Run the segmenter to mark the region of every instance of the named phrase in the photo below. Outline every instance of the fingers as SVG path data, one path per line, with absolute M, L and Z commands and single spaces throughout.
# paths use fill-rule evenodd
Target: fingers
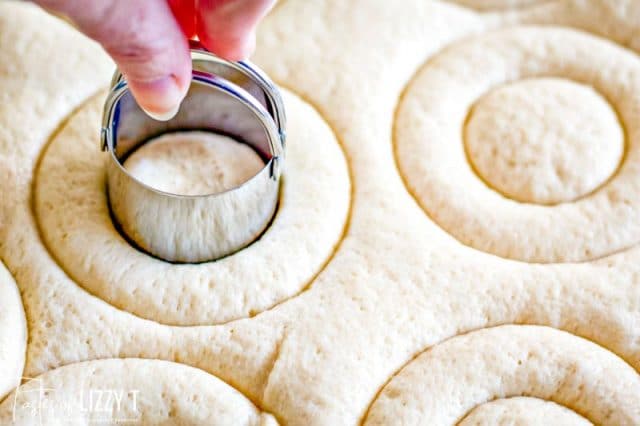
M 87 35 L 99 42 L 114 59 L 127 80 L 130 88 L 139 105 L 152 116 L 158 119 L 168 119 L 174 116 L 189 87 L 191 76 L 191 62 L 187 38 L 197 34 L 205 48 L 228 60 L 238 60 L 246 58 L 254 49 L 256 26 L 276 0 L 108 0 L 94 1 L 72 0 L 33 0 L 44 7 L 66 15 Z
M 151 115 L 159 119 L 169 119 L 175 114 L 188 89 L 191 78 L 191 61 L 187 39 L 183 33 L 166 0 L 106 0 L 94 1 L 72 0 L 35 0 L 41 5 L 67 15 L 85 34 L 99 42 L 113 58 L 124 75 L 134 96 L 141 107 Z
M 210 51 L 228 60 L 242 60 L 251 54 L 255 46 L 255 31 L 258 24 L 276 0 L 197 0 L 197 34 L 202 44 Z

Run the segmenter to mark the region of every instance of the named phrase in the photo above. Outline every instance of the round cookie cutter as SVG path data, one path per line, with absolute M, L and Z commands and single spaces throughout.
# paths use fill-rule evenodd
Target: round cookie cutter
M 101 150 L 111 152 L 107 167 L 107 180 L 109 204 L 116 223 L 130 240 L 148 253 L 171 262 L 195 263 L 219 259 L 245 247 L 253 241 L 268 227 L 277 207 L 285 147 L 285 115 L 283 101 L 277 88 L 265 74 L 254 65 L 246 61 L 232 62 L 222 59 L 205 50 L 198 42 L 191 41 L 191 51 L 193 70 L 190 88 L 175 117 L 167 121 L 158 121 L 148 116 L 138 105 L 128 89 L 126 80 L 117 69 L 104 107 L 101 134 Z M 257 174 L 240 185 L 225 191 L 203 195 L 182 195 L 160 191 L 138 180 L 122 166 L 130 154 L 149 141 L 162 134 L 190 130 L 208 131 L 228 136 L 253 148 L 266 164 Z

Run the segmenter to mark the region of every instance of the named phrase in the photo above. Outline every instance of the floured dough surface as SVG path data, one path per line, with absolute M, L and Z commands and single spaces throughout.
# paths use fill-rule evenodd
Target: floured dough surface
M 163 135 L 148 142 L 138 149 L 126 159 L 124 166 L 132 176 L 148 186 L 165 192 L 182 195 L 206 195 L 226 191 L 242 184 L 254 176 L 264 167 L 264 163 L 260 157 L 250 146 L 240 143 L 229 137 L 205 132 L 196 131 L 192 132 L 181 132 Z
M 522 8 L 538 5 L 549 2 L 554 0 L 447 0 L 453 3 L 480 11 L 489 11 L 504 10 Z
M 555 204 L 573 201 L 592 192 L 609 179 L 617 170 L 624 154 L 625 136 L 615 112 L 607 102 L 591 88 L 565 80 L 545 78 L 526 80 L 492 90 L 476 102 L 472 108 L 465 127 L 465 145 L 470 163 L 486 183 L 507 197 L 524 203 L 543 204 Z
M 627 196 L 640 190 L 637 174 L 640 169 L 640 126 L 635 118 L 640 97 L 640 60 L 637 55 L 595 37 L 565 29 L 519 28 L 492 33 L 459 44 L 437 56 L 417 73 L 399 107 L 396 137 L 398 162 L 408 186 L 426 212 L 444 229 L 464 244 L 505 258 L 538 263 L 576 262 L 597 259 L 629 248 L 637 244 L 640 231 L 640 198 Z M 498 112 L 479 118 L 472 110 L 469 123 L 465 120 L 476 101 L 479 114 L 507 90 L 510 108 L 518 108 L 522 103 L 513 90 L 524 84 L 534 84 L 539 90 L 528 88 L 524 117 L 536 114 L 533 104 L 542 105 L 549 117 L 543 126 L 552 132 L 543 135 L 538 119 L 510 120 L 508 131 L 503 129 L 506 114 Z M 482 99 L 483 95 L 514 79 L 525 80 L 548 76 L 567 78 L 590 85 L 592 89 L 570 87 L 540 89 L 541 83 L 520 82 Z M 575 202 L 550 206 L 525 204 L 513 200 L 547 203 L 565 201 L 588 192 L 615 171 L 623 150 L 622 134 L 627 138 L 627 155 L 617 174 L 597 191 Z M 470 156 L 489 183 L 505 190 L 514 200 L 505 197 L 488 186 L 474 171 L 467 159 L 462 138 L 466 124 Z M 595 104 L 587 115 L 581 105 L 562 115 L 558 107 L 570 99 Z M 537 140 L 532 159 L 525 141 L 530 136 Z M 553 144 L 555 153 L 545 153 L 544 148 Z M 518 155 L 509 154 L 517 144 Z M 467 63 L 481 64 L 469 70 Z M 591 142 L 576 148 L 585 138 Z M 582 168 L 580 177 L 570 177 Z M 559 140 L 555 135 L 563 133 L 567 135 Z M 548 98 L 550 89 L 555 99 Z
M 593 424 L 582 416 L 554 402 L 528 397 L 512 397 L 514 398 L 499 399 L 477 406 L 458 423 L 459 426 L 547 426 L 551 420 L 555 426 L 589 426 Z
M 27 333 L 26 322 L 20 294 L 13 278 L 0 261 L 0 401 L 20 382 L 24 365 L 27 339 Z
M 372 406 L 366 424 L 421 424 L 421 419 L 428 418 L 432 425 L 449 425 L 461 420 L 472 408 L 498 398 L 526 395 L 553 401 L 570 406 L 595 424 L 633 425 L 640 415 L 640 377 L 634 369 L 622 360 L 597 345 L 569 334 L 548 328 L 532 326 L 505 326 L 474 332 L 454 338 L 422 354 L 399 372 L 384 389 Z
M 23 376 L 43 379 L 76 391 L 84 377 L 98 388 L 135 385 L 148 392 L 146 421 L 210 424 L 214 412 L 232 413 L 232 424 L 263 418 L 293 425 L 430 424 L 501 420 L 535 425 L 538 409 L 549 417 L 617 426 L 639 425 L 640 317 L 640 176 L 638 115 L 640 111 L 640 4 L 634 0 L 497 1 L 479 13 L 483 3 L 399 0 L 282 0 L 260 26 L 254 60 L 282 87 L 288 118 L 287 160 L 278 213 L 262 239 L 221 261 L 192 265 L 171 265 L 137 251 L 113 227 L 105 191 L 106 155 L 100 152 L 97 129 L 113 65 L 97 45 L 27 2 L 0 1 L 0 206 L 0 256 L 20 289 L 29 335 Z M 555 182 L 546 161 L 556 161 L 572 170 Z M 115 423 L 118 413 L 111 411 L 106 421 Z M 538 119 L 536 110 L 555 110 Z M 602 160 L 594 164 L 587 147 Z
M 224 425 L 273 426 L 278 424 L 271 415 L 262 412 L 241 394 L 230 386 L 198 369 L 164 361 L 133 359 L 111 359 L 69 365 L 30 379 L 22 385 L 0 405 L 0 421 L 4 424 L 21 425 L 46 424 L 50 425 L 141 424 L 179 424 L 188 425 L 209 424 Z

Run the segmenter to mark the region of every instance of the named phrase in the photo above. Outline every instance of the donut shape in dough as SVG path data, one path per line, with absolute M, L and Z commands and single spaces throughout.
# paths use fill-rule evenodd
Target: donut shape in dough
M 605 100 L 591 88 L 561 79 L 531 79 L 500 87 L 490 92 L 475 103 L 470 112 L 464 131 L 464 142 L 469 161 L 478 175 L 491 187 L 502 194 L 519 202 L 550 205 L 573 201 L 589 194 L 603 184 L 617 171 L 624 153 L 624 133 L 620 126 L 617 116 Z
M 19 291 L 13 278 L 0 261 L 0 401 L 20 383 L 24 366 L 27 341 L 27 326 L 23 307 Z
M 311 107 L 293 95 L 284 93 L 288 119 L 287 161 L 278 210 L 272 223 L 259 240 L 244 249 L 218 261 L 198 264 L 171 264 L 152 257 L 133 248 L 115 229 L 110 217 L 105 188 L 105 156 L 100 153 L 95 131 L 99 126 L 103 95 L 96 97 L 83 106 L 51 143 L 45 152 L 36 176 L 35 199 L 36 214 L 44 241 L 58 262 L 73 279 L 91 293 L 119 308 L 141 317 L 172 325 L 211 325 L 254 315 L 302 291 L 330 258 L 341 240 L 349 209 L 350 197 L 350 181 L 344 156 L 331 130 Z
M 240 143 L 229 137 L 202 131 L 190 131 L 165 134 L 151 140 L 129 155 L 123 165 L 132 176 L 144 184 L 157 190 L 180 195 L 206 195 L 226 191 L 241 185 L 253 177 L 264 167 L 264 163 L 258 154 L 246 144 Z
M 449 425 L 461 420 L 475 407 L 496 399 L 518 396 L 530 396 L 555 402 L 573 410 L 594 423 L 604 425 L 631 425 L 640 423 L 640 375 L 629 365 L 613 353 L 585 339 L 549 327 L 509 325 L 480 330 L 452 338 L 424 352 L 399 371 L 382 390 L 370 408 L 365 424 L 370 425 L 399 423 L 404 425 L 421 424 L 421 420 L 428 419 L 431 425 Z
M 577 31 L 557 28 L 521 27 L 491 33 L 459 43 L 437 56 L 421 69 L 409 86 L 399 106 L 395 128 L 396 159 L 406 184 L 420 205 L 433 220 L 463 244 L 501 257 L 528 262 L 553 263 L 588 261 L 627 249 L 640 241 L 640 186 L 640 123 L 637 119 L 640 109 L 640 58 L 614 44 Z M 519 203 L 503 196 L 486 185 L 474 172 L 467 159 L 462 138 L 465 122 L 475 102 L 495 87 L 525 79 L 558 77 L 593 87 L 616 111 L 626 132 L 626 157 L 616 175 L 597 191 L 574 202 L 548 206 Z
M 49 425 L 130 424 L 187 424 L 192 425 L 207 424 L 260 426 L 277 425 L 275 417 L 263 412 L 239 392 L 214 376 L 195 368 L 167 361 L 134 359 L 108 359 L 73 364 L 50 371 L 27 381 L 13 392 L 0 406 L 0 424 L 20 425 L 45 424 Z
M 593 424 L 578 414 L 553 402 L 529 397 L 512 397 L 514 398 L 499 399 L 480 405 L 467 414 L 463 420 L 458 423 L 459 426 L 547 426 L 552 418 L 554 426 L 589 426 Z

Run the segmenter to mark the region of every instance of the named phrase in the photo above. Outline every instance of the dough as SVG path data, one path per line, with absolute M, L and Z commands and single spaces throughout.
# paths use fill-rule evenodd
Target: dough
M 464 244 L 509 259 L 540 263 L 577 262 L 596 259 L 633 247 L 640 238 L 640 199 L 628 195 L 640 192 L 640 181 L 636 178 L 640 170 L 640 125 L 636 119 L 640 93 L 640 57 L 599 38 L 566 29 L 549 29 L 540 27 L 511 29 L 495 32 L 458 44 L 437 56 L 421 69 L 409 86 L 398 110 L 396 132 L 398 164 L 408 186 L 420 204 L 434 221 Z M 512 87 L 523 85 L 523 80 L 550 76 L 568 78 L 590 86 L 602 95 L 589 93 L 590 111 L 600 112 L 598 118 L 589 125 L 585 124 L 586 116 L 574 108 L 571 114 L 561 114 L 565 134 L 575 127 L 599 142 L 589 142 L 589 150 L 578 156 L 572 153 L 577 135 L 559 141 L 555 162 L 540 168 L 534 188 L 530 188 L 530 177 L 516 169 L 519 160 L 526 155 L 526 142 L 518 147 L 518 156 L 508 155 L 510 147 L 519 142 L 483 142 L 478 133 L 501 135 L 499 114 L 490 121 L 471 113 L 470 122 L 466 122 L 470 109 L 486 93 L 501 85 L 516 81 Z M 593 193 L 574 202 L 550 206 L 525 204 L 508 199 L 485 184 L 475 173 L 467 160 L 462 139 L 465 127 L 470 141 L 470 156 L 489 183 L 495 185 L 517 200 L 546 203 L 564 201 L 586 193 L 616 171 L 622 150 L 622 134 L 626 135 L 627 153 L 622 166 L 612 179 Z M 540 119 L 510 122 L 522 140 L 540 131 Z M 584 102 L 584 93 L 573 85 L 553 92 L 566 101 L 568 97 Z M 529 104 L 549 103 L 546 92 L 529 90 Z M 498 143 L 507 163 L 513 161 L 515 170 L 512 174 L 492 153 Z M 539 148 L 533 162 L 541 162 L 545 154 Z M 479 115 L 489 100 L 484 99 L 477 105 Z M 549 186 L 554 174 L 565 181 Z M 579 170 L 584 170 L 579 178 L 571 179 L 570 175 Z M 519 108 L 517 98 L 509 101 L 510 107 Z M 558 118 L 550 118 L 543 123 L 553 123 Z M 485 157 L 494 157 L 492 165 Z M 468 63 L 478 64 L 470 70 Z M 545 137 L 553 140 L 553 132 Z M 611 106 L 601 101 L 603 96 Z M 550 130 L 555 124 L 546 124 Z
M 505 399 L 499 399 L 480 405 L 467 414 L 463 420 L 458 423 L 459 426 L 546 426 L 551 420 L 555 426 L 588 426 L 593 424 L 582 416 L 564 407 L 552 402 L 529 397 L 514 397 Z
M 145 256 L 128 245 L 113 228 L 105 198 L 104 156 L 99 151 L 97 124 L 113 65 L 97 45 L 28 3 L 0 2 L 0 149 L 0 257 L 14 276 L 23 300 L 29 331 L 24 377 L 46 377 L 107 359 L 148 359 L 145 364 L 172 362 L 165 373 L 150 372 L 139 382 L 153 394 L 166 386 L 166 398 L 150 404 L 161 412 L 172 397 L 181 395 L 182 379 L 173 371 L 194 371 L 208 383 L 224 381 L 214 407 L 229 409 L 246 400 L 288 425 L 352 425 L 405 417 L 445 419 L 448 425 L 521 394 L 604 425 L 640 425 L 637 396 L 640 365 L 640 253 L 637 223 L 640 192 L 635 154 L 638 74 L 638 2 L 634 0 L 562 0 L 484 13 L 438 1 L 333 0 L 283 1 L 260 26 L 254 60 L 284 89 L 290 136 L 281 210 L 264 238 L 223 262 L 175 267 Z M 463 125 L 471 107 L 487 93 L 532 79 L 558 78 L 594 92 L 602 108 L 616 113 L 627 152 L 610 181 L 604 172 L 575 175 L 581 189 L 561 195 L 559 206 L 515 202 L 490 189 L 474 172 L 464 150 Z M 554 222 L 540 212 L 563 207 L 571 220 L 591 202 L 581 222 Z M 127 367 L 95 378 L 96 383 L 109 384 L 137 377 Z M 456 218 L 449 202 L 451 197 L 484 201 Z M 436 173 L 447 175 L 425 191 L 443 195 L 442 199 L 423 198 L 417 190 Z M 414 391 L 436 382 L 454 389 L 458 405 L 438 386 L 430 395 Z M 507 231 L 490 241 L 468 230 L 472 228 Z M 415 129 L 430 121 L 444 132 L 418 134 Z M 443 400 L 435 413 L 423 398 Z M 606 121 L 594 121 L 595 127 L 610 133 Z M 400 406 L 403 398 L 415 404 L 411 411 Z M 231 387 L 245 397 L 227 399 Z M 425 91 L 428 80 L 438 89 Z
M 25 360 L 25 355 L 27 340 L 27 332 L 25 316 L 19 292 L 12 277 L 0 261 L 0 401 L 16 386 L 20 383 Z
M 547 399 L 569 406 L 596 424 L 633 425 L 640 416 L 640 377 L 634 369 L 607 351 L 592 343 L 560 331 L 536 326 L 504 326 L 479 331 L 456 337 L 419 356 L 400 371 L 383 390 L 372 406 L 366 424 L 422 424 L 421 419 L 428 419 L 431 425 L 444 425 L 455 424 L 477 405 L 499 398 L 524 395 Z
M 259 239 L 246 248 L 220 260 L 196 265 L 164 262 L 134 248 L 118 233 L 110 217 L 105 189 L 107 155 L 100 152 L 94 130 L 99 124 L 104 94 L 96 96 L 78 110 L 52 141 L 42 158 L 35 189 L 35 206 L 44 241 L 67 272 L 87 290 L 118 307 L 139 316 L 166 324 L 183 325 L 215 324 L 254 315 L 298 293 L 307 286 L 341 240 L 349 208 L 350 183 L 344 157 L 331 131 L 313 109 L 294 96 L 284 93 L 288 114 L 287 156 L 278 210 L 271 225 Z M 143 173 L 135 153 L 126 163 L 138 173 Z M 197 193 L 203 181 L 194 165 L 196 183 L 189 187 Z M 174 184 L 169 175 L 165 184 Z
M 453 3 L 466 7 L 472 8 L 481 11 L 486 11 L 505 10 L 519 8 L 523 8 L 542 4 L 553 0 L 447 0 Z
M 616 114 L 606 101 L 590 88 L 563 79 L 528 79 L 492 90 L 476 102 L 469 114 L 465 127 L 465 146 L 469 160 L 474 169 L 487 184 L 507 197 L 523 203 L 544 204 L 550 205 L 574 201 L 591 193 L 608 180 L 617 170 L 624 154 L 625 136 Z
M 216 378 L 196 369 L 165 361 L 133 359 L 110 359 L 69 365 L 30 379 L 23 384 L 0 405 L 0 420 L 1 424 L 24 425 L 40 424 L 55 425 L 81 425 L 134 423 L 145 424 L 172 424 L 197 425 L 212 422 L 218 425 L 274 426 L 278 424 L 271 415 L 262 412 L 233 388 Z
M 203 132 L 186 132 L 184 133 L 166 134 L 148 142 L 133 153 L 126 159 L 124 166 L 132 176 L 151 187 L 166 192 L 183 195 L 204 195 L 222 192 L 240 185 L 250 179 L 264 167 L 264 163 L 258 154 L 248 145 L 239 143 L 229 137 Z

